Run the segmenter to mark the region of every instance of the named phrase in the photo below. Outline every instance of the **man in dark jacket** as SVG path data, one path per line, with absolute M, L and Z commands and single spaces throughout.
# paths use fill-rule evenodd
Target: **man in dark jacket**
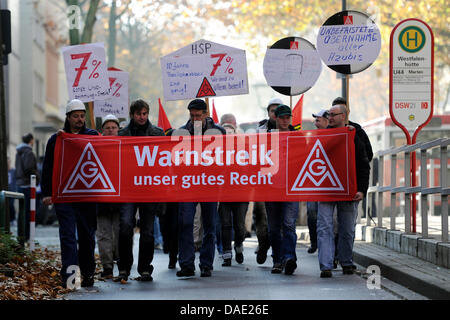
M 195 253 L 193 235 L 193 225 L 197 202 L 183 202 L 179 204 L 179 264 L 181 268 L 177 273 L 178 277 L 195 276 Z M 210 277 L 214 259 L 215 249 L 217 202 L 201 202 L 201 216 L 203 227 L 203 235 L 202 246 L 200 250 L 200 268 L 202 277 Z M 226 132 L 224 128 L 214 123 L 213 119 L 207 116 L 207 105 L 202 99 L 194 99 L 189 103 L 188 108 L 190 116 L 190 120 L 172 135 L 188 134 L 192 135 L 221 134 L 225 135 Z
M 76 203 L 59 203 L 55 204 L 55 208 L 59 224 L 59 230 L 62 266 L 60 273 L 63 287 L 72 286 L 67 281 L 70 275 L 74 272 L 73 266 L 79 266 L 82 278 L 81 287 L 91 287 L 94 283 L 95 261 L 94 253 L 95 249 L 96 214 L 97 207 L 95 203 L 86 203 L 78 202 Z M 85 123 L 86 110 L 83 102 L 77 99 L 73 99 L 66 105 L 66 117 L 63 132 L 81 135 L 98 135 L 97 131 L 86 128 Z M 43 166 L 41 188 L 42 188 L 43 202 L 46 206 L 52 204 L 52 182 L 55 144 L 58 132 L 49 137 L 46 148 Z
M 296 230 L 296 222 L 298 215 L 299 207 L 299 203 L 294 201 L 279 202 L 265 202 L 265 206 L 267 214 L 269 236 L 272 249 L 273 267 L 270 273 L 278 274 L 284 271 L 286 275 L 292 275 L 297 267 L 296 244 L 297 239 Z M 291 124 L 292 120 L 292 111 L 287 105 L 281 104 L 275 109 L 276 123 L 276 129 L 281 132 L 292 131 L 296 131 Z
M 365 149 L 357 134 L 355 134 L 355 158 L 357 185 L 357 192 L 354 196 L 352 201 L 326 202 L 319 202 L 318 209 L 317 229 L 318 245 L 318 254 L 321 273 L 321 277 L 326 278 L 332 276 L 333 262 L 335 248 L 333 228 L 333 213 L 335 208 L 337 209 L 338 229 L 339 238 L 338 243 L 338 259 L 343 269 L 343 274 L 353 274 L 353 266 L 352 254 L 358 203 L 363 198 L 367 191 L 369 178 L 370 168 Z M 346 126 L 345 122 L 348 116 L 346 107 L 343 105 L 335 105 L 330 110 L 328 114 L 329 128 L 341 128 Z
M 154 224 L 155 214 L 164 208 L 161 203 L 123 203 L 120 207 L 119 247 L 119 258 L 118 262 L 119 274 L 117 280 L 128 280 L 133 262 L 133 244 L 134 228 L 136 224 L 136 214 L 139 207 L 139 225 L 140 231 L 138 265 L 137 270 L 140 275 L 139 281 L 152 281 L 153 279 L 151 275 L 154 269 L 151 264 L 153 259 L 154 251 Z M 119 131 L 119 136 L 164 136 L 164 131 L 160 128 L 155 126 L 148 120 L 149 106 L 144 100 L 139 99 L 132 102 L 130 106 L 130 123 L 124 128 Z
M 16 157 L 15 162 L 16 172 L 15 170 L 16 178 L 17 191 L 24 194 L 25 202 L 25 240 L 28 241 L 30 234 L 30 190 L 31 192 L 30 179 L 31 175 L 36 175 L 36 186 L 39 182 L 39 173 L 38 173 L 36 157 L 32 150 L 34 143 L 34 138 L 32 134 L 28 133 L 22 137 L 22 143 L 16 147 Z

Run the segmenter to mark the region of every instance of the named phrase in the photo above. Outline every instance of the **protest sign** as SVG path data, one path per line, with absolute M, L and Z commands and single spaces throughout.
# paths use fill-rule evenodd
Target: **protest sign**
M 108 78 L 105 51 L 103 43 L 91 43 L 87 44 L 67 46 L 61 49 L 64 60 L 65 70 L 66 74 L 69 99 L 78 99 L 84 102 L 89 102 L 99 100 L 103 100 L 109 98 L 110 92 L 110 88 Z
M 357 11 L 350 10 L 339 12 L 327 19 L 320 29 L 317 39 L 317 49 L 323 62 L 334 71 L 344 74 L 352 74 L 360 72 L 366 69 L 375 61 L 379 54 L 381 47 L 381 35 L 376 23 L 365 14 Z
M 205 40 L 199 40 L 170 54 L 163 57 L 160 60 L 164 93 L 165 100 L 182 100 L 196 98 L 236 95 L 248 93 L 248 87 L 246 55 L 244 50 L 226 46 Z
M 354 132 L 344 128 L 311 131 L 251 134 L 155 137 L 122 137 L 82 136 L 63 133 L 58 136 L 55 149 L 52 196 L 54 202 L 175 202 L 200 201 L 350 201 L 356 193 L 355 157 L 354 150 Z
M 315 48 L 308 40 L 298 37 L 288 37 L 280 40 L 267 49 L 263 64 L 264 74 L 268 85 L 278 92 L 290 96 L 298 95 L 307 91 L 313 86 L 319 77 L 322 69 L 321 61 Z
M 129 75 L 128 73 L 116 68 L 108 68 L 108 80 L 109 78 L 111 97 L 104 100 L 94 102 L 94 113 L 96 117 L 103 117 L 109 114 L 112 114 L 119 118 L 127 118 L 129 109 L 128 86 Z

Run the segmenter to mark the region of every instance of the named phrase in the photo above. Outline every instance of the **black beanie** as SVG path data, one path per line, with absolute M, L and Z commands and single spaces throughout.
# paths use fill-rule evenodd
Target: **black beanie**
M 198 110 L 207 110 L 207 106 L 205 102 L 206 101 L 204 101 L 200 99 L 194 99 L 189 103 L 188 108 L 189 110 L 193 109 Z

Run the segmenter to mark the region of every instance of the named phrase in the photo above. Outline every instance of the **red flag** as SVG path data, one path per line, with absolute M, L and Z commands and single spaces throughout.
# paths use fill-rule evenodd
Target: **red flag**
M 302 93 L 302 95 L 297 103 L 294 108 L 292 112 L 292 123 L 295 129 L 297 130 L 301 130 L 302 118 L 303 97 L 304 96 Z
M 158 99 L 159 101 L 159 110 L 158 127 L 159 127 L 163 129 L 166 134 L 167 132 L 167 131 L 171 129 L 171 125 L 168 119 L 161 103 L 160 99 Z
M 219 123 L 219 121 L 215 108 L 214 102 L 213 100 L 212 116 L 212 118 L 215 123 Z

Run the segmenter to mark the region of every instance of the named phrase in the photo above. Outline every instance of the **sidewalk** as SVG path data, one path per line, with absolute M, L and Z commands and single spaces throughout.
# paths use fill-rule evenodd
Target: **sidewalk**
M 356 240 L 354 246 L 354 262 L 366 268 L 372 265 L 380 266 L 381 276 L 386 278 L 426 297 L 432 299 L 450 299 L 450 270 L 436 265 L 405 253 L 401 253 L 379 245 L 364 241 Z M 297 230 L 298 242 L 309 245 L 309 232 L 307 226 L 297 226 Z

